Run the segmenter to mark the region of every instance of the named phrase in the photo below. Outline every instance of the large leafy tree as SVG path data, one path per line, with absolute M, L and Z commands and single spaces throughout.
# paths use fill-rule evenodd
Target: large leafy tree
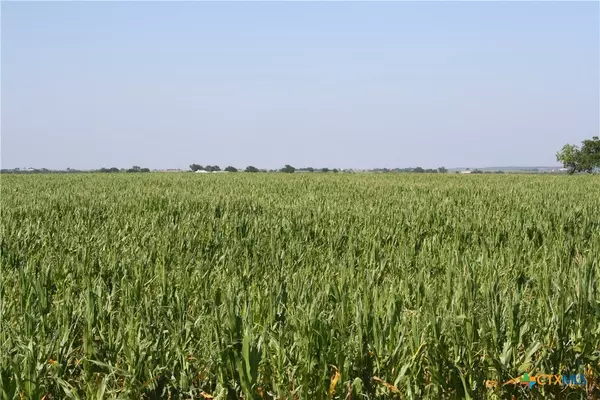
M 581 167 L 583 171 L 587 172 L 591 172 L 595 168 L 600 168 L 600 139 L 598 136 L 594 136 L 592 139 L 582 141 L 582 146 L 580 150 L 581 156 Z
M 557 161 L 561 162 L 564 168 L 567 168 L 569 175 L 579 171 L 580 166 L 579 163 L 580 156 L 580 152 L 579 148 L 575 145 L 569 144 L 565 144 L 561 150 L 556 155 Z
M 564 168 L 567 168 L 568 173 L 572 174 L 576 172 L 586 172 L 591 173 L 596 168 L 600 168 L 600 139 L 597 135 L 591 139 L 582 141 L 582 145 L 580 149 L 577 145 L 565 144 L 561 150 L 556 154 L 557 160 L 563 164 Z

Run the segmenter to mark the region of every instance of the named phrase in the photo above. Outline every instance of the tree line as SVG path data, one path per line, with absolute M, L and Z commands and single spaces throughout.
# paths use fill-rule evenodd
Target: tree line
M 30 173 L 47 174 L 54 174 L 77 173 L 122 173 L 120 172 L 129 173 L 147 173 L 152 171 L 148 168 L 143 168 L 139 166 L 134 166 L 128 169 L 122 168 L 120 169 L 115 167 L 107 168 L 103 168 L 92 170 L 81 170 L 69 168 L 65 170 L 52 170 L 45 168 L 34 168 L 22 169 L 18 168 L 10 169 L 1 169 L 0 173 L 17 173 L 26 174 Z
M 137 166 L 133 166 L 132 168 L 126 169 L 119 169 L 115 167 L 107 168 L 102 168 L 96 171 L 96 172 L 107 173 L 116 173 L 120 172 L 133 173 L 146 173 L 150 172 L 150 168 L 144 168 Z
M 569 174 L 573 174 L 577 172 L 583 172 L 592 173 L 595 169 L 600 168 L 600 138 L 597 136 L 593 136 L 592 139 L 584 140 L 583 139 L 581 147 L 571 144 L 565 144 L 561 150 L 556 155 L 556 159 L 563 164 Z
M 281 172 L 285 173 L 304 172 L 336 173 L 344 171 L 340 169 L 323 167 L 322 168 L 306 167 L 297 168 L 287 164 L 283 168 L 277 169 L 259 169 L 253 166 L 249 166 L 242 171 L 247 172 Z M 368 171 L 374 172 L 403 172 L 426 173 L 446 173 L 449 171 L 444 167 L 440 167 L 436 169 L 425 169 L 421 167 L 414 168 L 396 168 L 392 169 L 384 168 L 375 168 Z M 218 172 L 222 169 L 217 165 L 209 165 L 203 166 L 199 164 L 191 164 L 189 167 L 191 171 L 195 172 L 197 171 Z M 223 170 L 229 172 L 238 172 L 240 170 L 232 166 L 228 166 Z
M 581 146 L 570 144 L 565 144 L 561 150 L 556 153 L 556 159 L 563 164 L 569 174 L 573 174 L 579 172 L 585 172 L 590 173 L 597 169 L 600 169 L 600 138 L 594 135 L 591 139 L 583 140 Z M 23 170 L 18 168 L 12 169 L 1 169 L 0 173 L 80 173 L 85 172 L 118 173 L 122 172 L 131 173 L 148 173 L 151 169 L 133 165 L 130 169 L 120 169 L 115 167 L 107 168 L 101 168 L 96 170 L 84 171 L 68 168 L 65 170 L 50 170 L 45 168 L 35 169 L 30 168 Z M 335 173 L 345 171 L 336 169 L 307 167 L 297 168 L 286 164 L 283 168 L 267 170 L 265 169 L 259 169 L 254 166 L 248 166 L 243 171 L 248 173 L 267 172 L 281 172 L 285 173 L 304 172 L 317 172 L 326 173 L 330 172 Z M 425 169 L 421 167 L 413 168 L 378 168 L 372 169 L 369 171 L 382 173 L 393 172 L 418 173 L 446 173 L 449 171 L 444 167 L 440 167 L 436 169 Z M 221 168 L 217 165 L 209 165 L 203 166 L 199 164 L 191 164 L 189 167 L 191 171 L 221 172 Z M 226 172 L 238 172 L 240 170 L 232 166 L 228 166 L 223 170 Z M 483 171 L 476 169 L 470 173 L 484 173 Z M 497 174 L 503 171 L 496 171 Z
M 298 172 L 319 173 L 328 173 L 353 172 L 353 170 L 345 170 L 334 168 L 321 167 L 323 168 L 305 167 L 297 168 L 287 164 L 283 168 L 275 169 L 260 169 L 254 166 L 248 166 L 243 170 L 232 166 L 228 166 L 222 170 L 218 165 L 210 165 L 190 164 L 189 169 L 194 172 L 198 171 L 215 172 L 242 172 L 250 173 L 267 172 L 271 173 L 275 172 L 292 173 Z M 22 169 L 18 168 L 12 169 L 1 169 L 0 173 L 99 173 L 146 173 L 151 172 L 149 168 L 143 168 L 139 166 L 134 166 L 128 169 L 114 167 L 91 170 L 81 170 L 69 168 L 65 170 L 50 170 L 45 168 L 37 169 Z M 392 169 L 386 168 L 375 168 L 367 171 L 382 173 L 396 172 L 415 173 L 447 173 L 448 171 L 444 166 L 436 169 L 425 169 L 420 166 L 415 168 L 396 168 Z M 473 170 L 472 173 L 484 173 L 478 170 Z
M 217 165 L 208 165 L 204 166 L 197 164 L 192 164 L 188 167 L 194 172 L 199 171 L 216 172 L 220 172 L 221 168 Z M 259 172 L 259 169 L 253 166 L 248 166 L 243 172 Z M 227 166 L 223 171 L 230 172 L 238 172 L 239 170 L 232 166 Z

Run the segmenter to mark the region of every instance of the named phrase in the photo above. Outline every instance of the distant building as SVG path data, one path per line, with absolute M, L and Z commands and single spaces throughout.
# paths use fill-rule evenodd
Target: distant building
M 473 172 L 470 170 L 464 170 L 459 172 L 462 174 L 469 174 Z

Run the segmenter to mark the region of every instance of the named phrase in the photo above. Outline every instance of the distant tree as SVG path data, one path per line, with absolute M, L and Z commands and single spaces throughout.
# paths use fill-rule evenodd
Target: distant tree
M 493 173 L 498 174 L 502 174 L 505 172 L 501 170 L 498 170 Z
M 206 171 L 212 172 L 216 172 L 221 170 L 219 166 L 218 165 L 210 166 L 212 165 L 207 165 L 205 168 Z
M 565 144 L 561 150 L 556 155 L 557 161 L 561 162 L 569 174 L 572 174 L 576 172 L 586 172 L 591 173 L 596 168 L 600 168 L 600 139 L 597 135 L 591 138 L 593 139 L 582 141 L 582 145 L 580 149 L 577 145 Z
M 280 170 L 280 172 L 289 173 L 293 173 L 295 172 L 295 168 L 290 165 L 285 165 L 285 167 Z
M 474 174 L 481 174 L 484 172 L 478 169 L 475 169 L 474 171 L 473 169 L 471 173 Z
M 445 167 L 441 166 L 443 167 L 439 167 L 438 170 L 439 173 L 447 173 L 448 171 Z
M 338 169 L 335 168 L 331 171 L 334 173 L 338 173 L 339 172 Z
M 258 168 L 257 168 L 253 166 L 248 166 L 247 168 L 246 166 L 245 172 L 254 173 L 255 173 L 259 172 Z
M 324 173 L 325 173 L 329 172 L 329 168 L 324 167 L 326 168 L 321 168 L 321 169 L 320 171 Z
M 129 173 L 134 173 L 145 172 L 149 172 L 151 171 L 147 168 L 142 168 L 138 166 L 134 166 L 126 171 Z
M 112 173 L 119 172 L 119 169 L 114 167 L 110 168 L 102 168 L 98 171 L 100 172 L 107 173 Z
M 422 173 L 426 171 L 424 169 L 420 167 L 417 167 L 413 169 L 413 172 L 418 173 Z
M 203 169 L 205 168 L 200 165 L 196 164 L 192 164 L 188 167 L 194 172 L 195 172 L 199 170 L 205 170 Z
M 236 168 L 232 166 L 229 166 L 225 168 L 225 171 L 230 172 L 238 172 L 237 168 Z

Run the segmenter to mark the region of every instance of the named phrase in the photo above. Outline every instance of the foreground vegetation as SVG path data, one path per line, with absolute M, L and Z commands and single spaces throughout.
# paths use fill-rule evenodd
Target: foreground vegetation
M 417 399 L 535 397 L 586 398 L 599 392 L 594 386 L 600 369 L 600 294 L 597 287 L 600 270 L 600 180 L 595 176 L 459 175 L 226 174 L 3 175 L 0 256 L 0 373 L 2 398 L 256 398 L 299 399 L 400 397 Z M 485 380 L 507 381 L 526 372 L 533 374 L 587 373 L 588 384 L 581 387 L 506 385 L 495 390 L 485 387 Z

